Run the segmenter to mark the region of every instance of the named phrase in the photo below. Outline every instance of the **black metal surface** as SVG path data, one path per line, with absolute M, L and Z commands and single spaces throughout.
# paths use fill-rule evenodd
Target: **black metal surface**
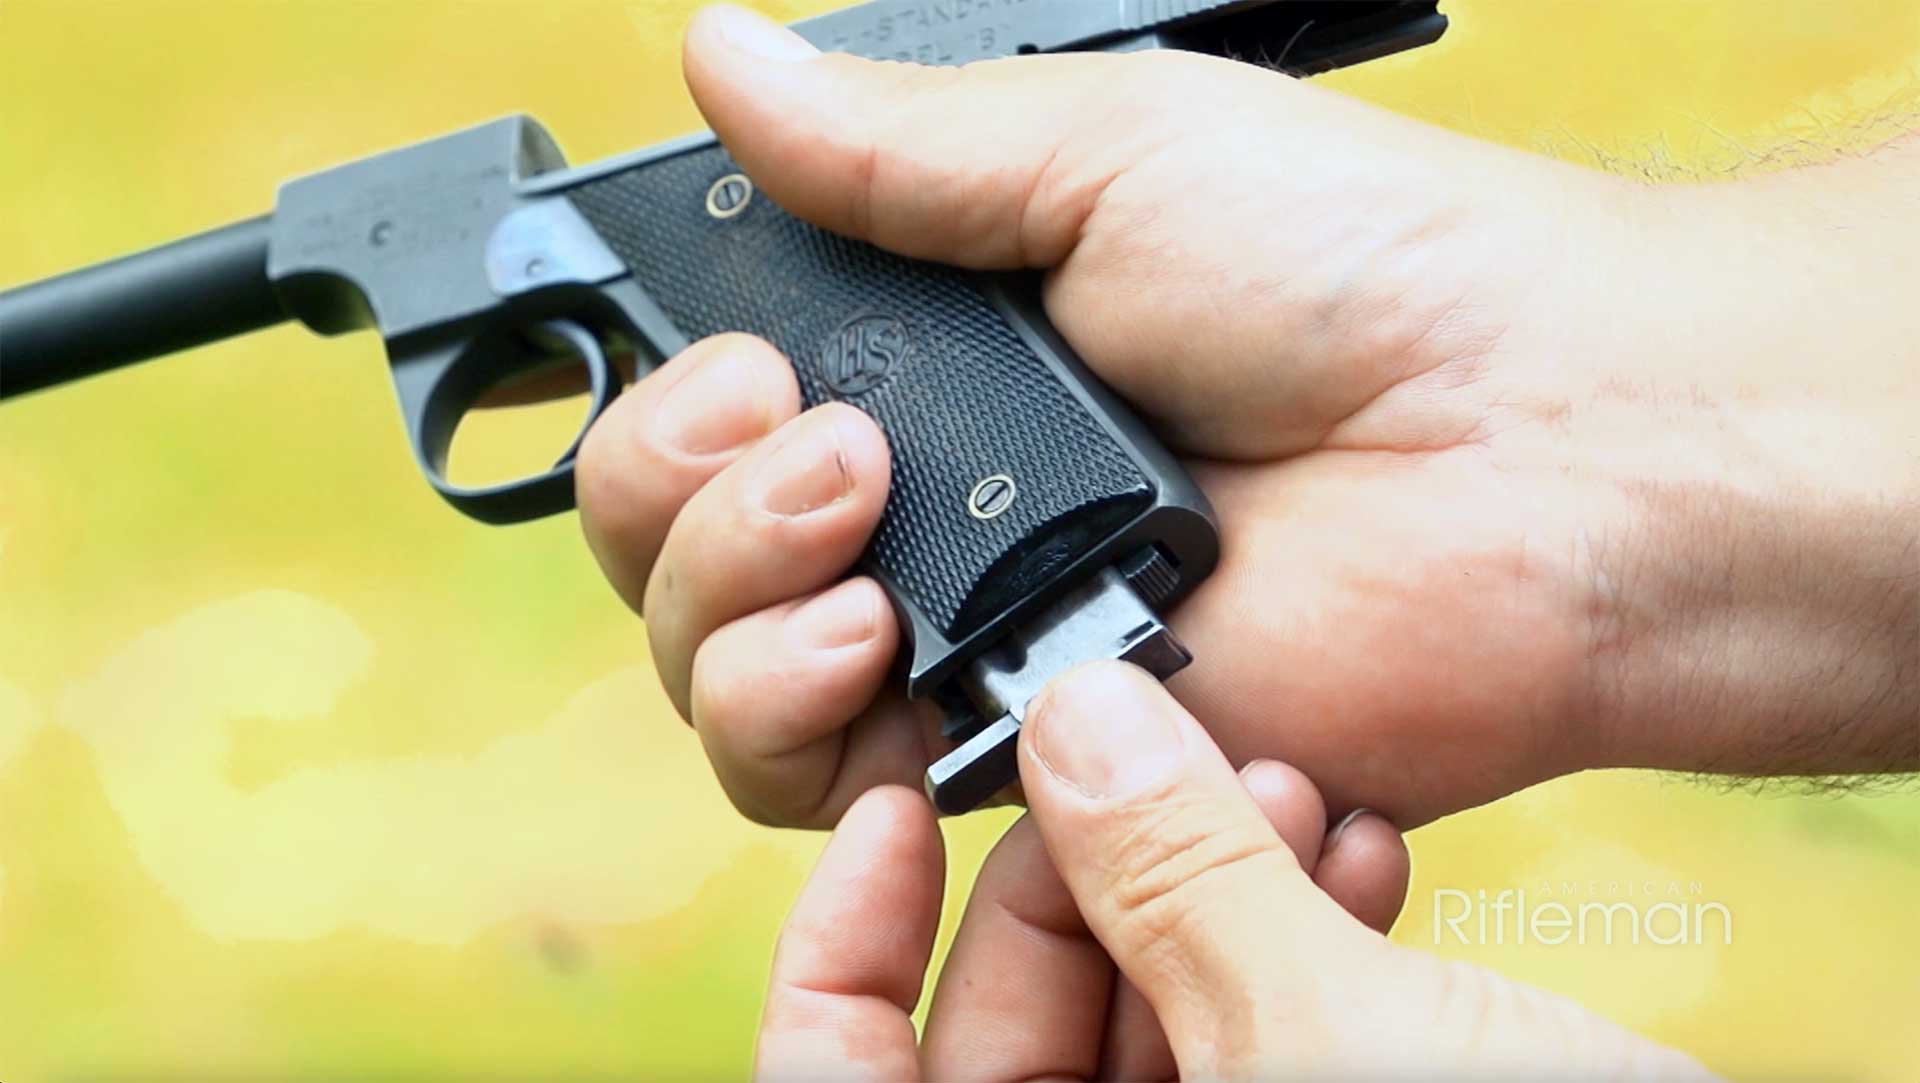
M 895 256 L 802 223 L 760 196 L 734 217 L 718 218 L 705 205 L 712 186 L 739 170 L 721 148 L 712 147 L 590 182 L 570 193 L 575 205 L 629 267 L 642 287 L 688 338 L 744 329 L 768 338 L 794 361 L 807 403 L 847 400 L 872 415 L 888 435 L 895 463 L 889 503 L 869 554 L 874 565 L 917 603 L 943 635 L 958 639 L 1138 516 L 1154 496 L 1140 467 L 982 295 L 972 274 Z M 1005 475 L 1018 492 L 998 515 L 984 519 L 970 512 L 969 496 L 982 481 Z
M 1444 32 L 1448 20 L 1437 12 L 1436 0 L 1000 0 L 887 0 L 832 12 L 794 25 L 795 30 L 823 49 L 883 59 L 950 65 L 1031 53 L 1074 51 L 1130 51 L 1146 48 L 1172 48 L 1249 60 L 1296 74 L 1314 74 L 1433 42 Z
M 753 190 L 707 134 L 568 170 L 555 144 L 532 118 L 510 117 L 289 182 L 270 228 L 263 218 L 0 296 L 0 396 L 17 394 L 294 317 L 325 334 L 372 326 L 384 336 L 418 464 L 441 494 L 464 513 L 491 522 L 522 521 L 571 505 L 571 452 L 543 474 L 482 488 L 458 487 L 441 470 L 454 424 L 485 383 L 546 359 L 524 336 L 537 327 L 582 357 L 595 377 L 594 414 L 612 402 L 609 350 L 632 351 L 644 368 L 717 331 L 748 331 L 767 337 L 795 360 L 808 403 L 842 398 L 873 414 L 893 443 L 893 493 L 866 562 L 887 588 L 901 620 L 907 694 L 956 699 L 950 682 L 972 663 L 1062 617 L 1061 600 L 1100 576 L 1118 576 L 1151 609 L 1173 604 L 1212 570 L 1219 537 L 1205 496 L 1130 409 L 1089 373 L 1049 323 L 1030 280 L 977 275 L 902 259 L 800 224 Z M 1311 74 L 1429 43 L 1447 27 L 1433 0 L 1025 0 L 992 3 L 886 0 L 811 21 L 798 29 L 826 47 L 945 64 L 1031 52 L 1178 48 Z M 953 761 L 945 808 L 1010 773 L 1009 744 L 989 742 Z M 976 737 L 999 716 L 962 705 L 953 735 Z M 1107 656 L 1099 635 L 1075 638 L 1052 657 Z M 1009 656 L 1007 672 L 1037 681 L 1047 676 Z
M 1318 74 L 1429 44 L 1443 36 L 1449 21 L 1437 11 L 1437 0 L 1284 0 L 1231 10 L 1216 18 L 1175 24 L 1155 32 L 1146 45 L 1206 53 L 1258 64 L 1299 76 Z
M 22 394 L 278 323 L 289 318 L 266 275 L 269 222 L 264 216 L 203 233 L 155 249 L 0 293 L 0 398 Z

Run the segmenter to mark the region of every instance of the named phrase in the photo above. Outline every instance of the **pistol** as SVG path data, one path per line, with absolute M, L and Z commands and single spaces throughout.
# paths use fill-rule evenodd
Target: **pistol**
M 807 406 L 840 399 L 867 411 L 885 431 L 893 453 L 892 491 L 861 566 L 886 588 L 904 635 L 900 666 L 907 695 L 936 700 L 954 748 L 927 771 L 927 791 L 943 813 L 969 811 L 1016 779 L 1015 743 L 1028 700 L 1053 676 L 1084 661 L 1123 658 L 1165 679 L 1192 660 L 1160 616 L 1214 568 L 1218 533 L 1207 499 L 1141 421 L 1091 374 L 1046 320 L 1032 275 L 971 273 L 901 257 L 809 226 L 766 199 L 709 132 L 573 169 L 538 122 L 516 115 L 284 183 L 272 213 L 0 294 L 0 398 L 12 397 L 293 319 L 324 335 L 371 328 L 381 334 L 418 467 L 452 507 L 486 524 L 521 522 L 572 508 L 574 457 L 587 428 L 623 389 L 622 357 L 648 371 L 704 336 L 737 330 L 763 336 L 793 360 Z M 822 49 L 939 65 L 1067 50 L 1183 49 L 1248 60 L 1306 76 L 1437 41 L 1448 23 L 1432 0 L 881 0 L 800 22 L 794 29 Z M 553 467 L 498 484 L 457 484 L 446 475 L 455 428 L 488 393 L 560 359 L 583 366 L 590 386 L 586 421 Z

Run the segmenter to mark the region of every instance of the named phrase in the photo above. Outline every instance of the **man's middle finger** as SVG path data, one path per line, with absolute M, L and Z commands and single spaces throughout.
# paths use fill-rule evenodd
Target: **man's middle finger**
M 801 407 L 798 385 L 788 360 L 766 341 L 748 335 L 726 334 L 699 341 L 623 393 L 591 429 L 576 461 L 576 493 L 587 543 L 616 591 L 637 613 L 645 587 L 670 525 L 690 497 L 759 440 L 795 416 Z
M 861 553 L 884 508 L 890 474 L 888 448 L 879 427 L 858 409 L 838 403 L 818 406 L 785 425 L 724 470 L 692 497 L 673 523 L 647 584 L 642 610 L 660 679 L 684 717 L 688 715 L 692 660 L 702 641 L 723 624 L 818 589 L 844 574 Z

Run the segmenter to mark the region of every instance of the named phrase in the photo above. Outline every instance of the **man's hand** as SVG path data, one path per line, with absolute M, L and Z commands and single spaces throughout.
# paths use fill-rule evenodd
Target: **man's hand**
M 1916 348 L 1910 253 L 1920 249 L 1920 215 L 1884 176 L 1920 177 L 1911 148 L 1865 162 L 1736 186 L 1656 191 L 1446 134 L 1250 65 L 1182 54 L 1041 56 L 943 70 L 823 55 L 761 18 L 724 7 L 702 15 L 687 40 L 687 77 L 707 118 L 763 190 L 796 215 L 908 255 L 978 267 L 1048 267 L 1047 312 L 1089 365 L 1152 420 L 1217 504 L 1225 549 L 1219 570 L 1172 619 L 1198 661 L 1171 684 L 1236 762 L 1274 756 L 1307 771 L 1336 812 L 1374 807 L 1405 828 L 1570 770 L 1617 764 L 1750 772 L 1861 772 L 1920 766 L 1920 650 Z M 829 825 L 868 787 L 916 781 L 941 748 L 934 719 L 888 690 L 899 630 L 873 581 L 843 581 L 884 507 L 890 460 L 880 430 L 851 406 L 827 405 L 803 414 L 788 363 L 761 341 L 734 335 L 704 342 L 642 381 L 595 426 L 580 457 L 579 495 L 590 542 L 614 585 L 645 618 L 660 675 L 738 807 L 768 823 Z
M 899 788 L 881 788 L 849 811 L 789 919 L 777 956 L 757 1056 L 761 1076 L 895 1079 L 1170 1078 L 1176 1070 L 1173 1052 L 1148 1003 L 1117 969 L 1050 860 L 1034 816 L 1004 834 L 981 870 L 941 976 L 920 1049 L 907 1017 L 920 993 L 941 905 L 942 843 L 924 799 Z M 1378 814 L 1360 813 L 1330 828 L 1320 795 L 1300 772 L 1275 761 L 1256 761 L 1229 782 L 1269 836 L 1288 849 L 1291 863 L 1355 927 L 1386 931 L 1402 907 L 1409 871 L 1407 850 L 1399 834 Z
M 1395 947 L 1355 915 L 1386 900 L 1397 909 L 1406 869 L 1398 837 L 1379 816 L 1363 816 L 1321 849 L 1322 803 L 1303 775 L 1265 760 L 1237 776 L 1202 728 L 1147 675 L 1116 662 L 1071 672 L 1044 693 L 1021 737 L 1020 768 L 1031 809 L 984 866 L 936 990 L 919 1046 L 909 1016 L 921 990 L 940 911 L 942 854 L 930 809 L 913 794 L 887 787 L 860 799 L 848 813 L 792 913 L 777 950 L 757 1051 L 757 1077 L 863 1079 L 1466 1078 L 1701 1079 L 1697 1063 L 1624 1032 L 1569 1003 L 1479 969 Z

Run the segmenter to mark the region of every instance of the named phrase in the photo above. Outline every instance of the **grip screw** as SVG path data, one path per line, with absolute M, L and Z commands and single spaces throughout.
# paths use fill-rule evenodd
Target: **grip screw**
M 750 203 L 753 193 L 753 184 L 744 174 L 734 173 L 720 178 L 709 189 L 706 198 L 706 209 L 713 218 L 724 220 L 737 216 L 745 210 Z
M 983 521 L 993 519 L 1008 510 L 1018 492 L 1013 479 L 1005 474 L 996 474 L 983 479 L 974 486 L 968 498 L 968 511 L 974 517 Z

